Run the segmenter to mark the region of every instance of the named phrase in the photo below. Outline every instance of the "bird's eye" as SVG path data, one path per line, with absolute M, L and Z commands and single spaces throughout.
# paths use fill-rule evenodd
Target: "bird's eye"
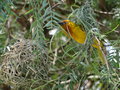
M 58 24 L 62 25 L 66 24 L 66 22 L 59 22 Z

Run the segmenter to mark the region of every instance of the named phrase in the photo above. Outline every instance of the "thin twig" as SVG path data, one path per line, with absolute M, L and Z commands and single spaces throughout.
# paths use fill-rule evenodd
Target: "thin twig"
M 105 12 L 98 10 L 95 9 L 94 12 L 97 13 L 108 15 L 114 15 L 114 13 L 112 12 Z

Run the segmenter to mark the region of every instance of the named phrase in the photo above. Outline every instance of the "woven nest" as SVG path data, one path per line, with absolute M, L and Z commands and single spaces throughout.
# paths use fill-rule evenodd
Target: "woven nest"
M 8 82 L 12 81 L 14 83 L 19 83 L 19 84 L 21 83 L 26 84 L 22 82 L 25 82 L 23 81 L 30 80 L 44 80 L 48 79 L 47 75 L 48 71 L 48 63 L 47 59 L 45 55 L 47 54 L 43 53 L 43 51 L 39 51 L 39 49 L 35 43 L 33 41 L 29 40 L 19 40 L 19 41 L 15 43 L 15 44 L 10 47 L 10 50 L 5 53 L 2 57 L 3 58 L 0 68 L 0 79 L 4 81 L 4 82 Z

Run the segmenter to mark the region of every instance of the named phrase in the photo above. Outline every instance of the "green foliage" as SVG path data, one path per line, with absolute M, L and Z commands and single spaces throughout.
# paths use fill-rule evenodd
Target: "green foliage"
M 110 90 L 118 90 L 120 86 L 119 84 L 120 74 L 120 47 L 119 49 L 120 44 L 120 40 L 119 31 L 120 25 L 119 19 L 120 21 L 119 7 L 120 5 L 119 0 L 105 0 L 105 6 L 106 11 L 101 9 L 104 9 L 99 6 L 101 0 L 74 0 L 71 3 L 70 0 L 66 0 L 66 2 L 63 0 L 18 0 L 20 1 L 14 0 L 1 0 L 0 3 L 0 67 L 0 90 L 4 84 L 13 87 L 14 89 L 31 90 L 42 90 L 40 89 L 47 90 L 75 90 L 77 89 L 81 90 L 86 89 L 91 89 L 95 90 L 98 89 L 102 89 L 106 90 L 110 87 Z M 61 21 L 66 19 L 70 19 L 77 24 L 82 26 L 85 30 L 87 34 L 87 42 L 83 45 L 76 42 L 68 37 L 64 36 L 62 29 L 57 23 Z M 109 44 L 114 51 L 110 50 L 106 51 L 106 55 L 109 65 L 110 70 L 106 69 L 106 65 L 102 65 L 99 59 L 96 49 L 90 46 L 92 42 L 91 37 L 96 36 L 100 38 L 100 40 L 107 39 Z M 57 30 L 55 34 L 51 36 L 49 32 L 53 30 Z M 107 45 L 103 47 L 107 48 Z M 108 10 L 108 6 L 110 7 Z M 104 38 L 102 34 L 105 36 Z

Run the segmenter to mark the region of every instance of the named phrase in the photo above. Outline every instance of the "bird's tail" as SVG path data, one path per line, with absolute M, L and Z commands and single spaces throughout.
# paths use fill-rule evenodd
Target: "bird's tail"
M 107 60 L 105 55 L 101 47 L 99 48 L 97 48 L 98 54 L 102 63 L 105 64 L 106 64 L 106 62 Z
M 108 62 L 104 53 L 100 44 L 100 42 L 96 37 L 96 39 L 98 43 L 98 47 L 97 48 L 98 54 L 102 63 L 105 64 L 106 64 L 107 69 L 109 70 L 109 67 Z

